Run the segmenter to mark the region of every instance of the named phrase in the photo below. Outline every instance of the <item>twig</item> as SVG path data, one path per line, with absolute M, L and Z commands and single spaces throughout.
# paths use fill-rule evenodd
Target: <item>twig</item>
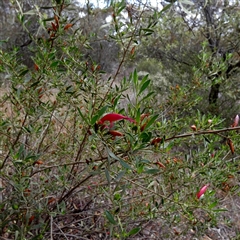
M 60 230 L 61 233 L 65 238 L 66 239 L 68 240 L 67 236 L 65 234 L 59 226 L 55 223 L 56 227 Z M 70 234 L 70 236 L 71 236 L 71 235 Z
M 170 141 L 174 139 L 189 137 L 191 137 L 197 135 L 203 135 L 212 134 L 216 134 L 224 132 L 232 131 L 236 130 L 240 130 L 240 126 L 238 127 L 234 127 L 226 128 L 215 130 L 206 130 L 194 132 L 182 134 L 173 136 L 165 139 L 164 141 L 167 142 L 165 141 Z
M 54 217 L 50 216 L 50 239 L 53 240 L 53 218 Z
M 39 153 L 40 151 L 40 149 L 47 134 L 47 132 L 49 128 L 53 117 L 54 111 L 55 110 L 53 110 L 50 117 L 47 125 L 43 131 L 42 131 L 39 143 L 36 143 L 37 146 L 38 144 L 37 151 L 35 152 Z
M 20 137 L 22 133 L 22 131 L 28 116 L 27 112 L 26 114 L 23 121 L 22 120 L 22 124 L 20 129 L 15 140 L 12 145 L 12 147 L 13 149 L 16 144 L 17 144 Z M 9 150 L 4 160 L 3 161 L 2 166 L 1 164 L 0 169 L 4 169 L 3 168 L 10 155 L 11 151 L 12 150 Z

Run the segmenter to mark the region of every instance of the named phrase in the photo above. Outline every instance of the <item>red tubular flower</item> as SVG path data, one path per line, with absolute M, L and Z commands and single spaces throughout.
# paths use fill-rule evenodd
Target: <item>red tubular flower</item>
M 191 129 L 194 131 L 198 130 L 197 129 L 196 125 L 191 125 Z
M 151 142 L 150 144 L 153 145 L 160 143 L 162 140 L 162 138 L 158 137 L 156 138 L 154 138 Z
M 203 197 L 204 194 L 209 186 L 209 184 L 205 185 L 204 185 L 197 194 L 197 198 L 200 199 L 202 197 Z
M 141 114 L 140 119 L 142 122 L 147 116 L 148 118 L 149 114 Z
M 146 128 L 147 123 L 144 123 L 140 128 L 141 133 L 143 130 L 144 132 L 145 126 Z
M 237 127 L 239 122 L 239 115 L 236 115 L 233 123 L 231 126 L 232 127 Z
M 124 134 L 118 131 L 113 130 L 109 130 L 109 134 L 110 134 L 115 137 L 116 136 L 124 136 Z
M 135 120 L 131 118 L 120 114 L 114 113 L 111 113 L 107 114 L 101 118 L 98 122 L 98 124 L 102 124 L 100 125 L 105 124 L 103 123 L 107 121 L 110 122 L 111 126 L 113 123 L 113 122 L 121 120 L 127 120 L 131 122 L 135 123 Z
M 165 165 L 158 161 L 155 163 L 155 164 L 159 166 L 161 168 L 166 168 Z

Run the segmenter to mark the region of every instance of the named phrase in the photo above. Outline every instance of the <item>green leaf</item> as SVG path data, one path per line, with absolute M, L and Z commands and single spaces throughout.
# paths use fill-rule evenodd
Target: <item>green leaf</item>
M 125 169 L 124 171 L 120 171 L 115 178 L 116 183 L 117 182 L 121 180 L 121 179 L 125 174 Z
M 93 117 L 91 120 L 91 125 L 95 124 L 99 118 L 99 115 L 97 114 L 94 116 Z
M 132 169 L 131 166 L 121 159 L 119 159 L 120 164 L 125 168 L 131 170 Z
M 176 0 L 175 1 L 167 5 L 160 11 L 160 14 L 166 11 L 172 6 L 174 2 L 176 2 Z
M 40 82 L 39 80 L 30 85 L 30 88 L 37 86 Z
M 151 132 L 142 132 L 140 136 L 140 137 L 142 140 L 142 142 L 149 142 L 151 140 L 152 134 Z
M 148 74 L 144 76 L 141 81 L 142 84 L 148 79 L 149 75 L 150 74 Z
M 40 9 L 52 9 L 56 6 L 48 6 L 46 7 L 40 7 Z
M 114 159 L 119 161 L 121 159 L 118 157 L 107 147 L 106 149 L 109 156 Z
M 118 38 L 112 35 L 109 35 L 109 37 L 115 40 L 116 39 Z
M 138 77 L 136 69 L 135 68 L 133 75 L 133 81 L 135 86 L 138 86 Z
M 26 15 L 36 15 L 37 11 L 35 10 L 30 10 L 26 12 L 23 13 Z
M 146 159 L 141 159 L 140 158 L 139 163 L 150 164 L 152 162 L 150 160 Z
M 50 66 L 52 68 L 53 68 L 59 65 L 60 62 L 61 64 L 61 62 L 57 60 L 57 61 L 52 62 Z
M 152 34 L 151 32 L 148 32 L 144 34 L 144 36 L 148 36 Z
M 126 6 L 125 1 L 121 1 L 119 4 L 119 9 L 117 11 L 117 15 L 119 15 L 122 11 L 123 10 L 127 7 Z
M 218 202 L 216 201 L 215 201 L 209 205 L 210 210 L 211 209 L 217 206 Z
M 27 69 L 25 69 L 21 71 L 18 76 L 21 77 L 25 75 L 26 75 L 26 72 L 27 74 L 29 70 Z
M 153 92 L 151 92 L 149 93 L 138 102 L 141 102 L 147 99 L 155 93 Z
M 43 19 L 43 22 L 49 21 L 53 21 L 55 19 L 53 17 L 49 18 Z
M 179 0 L 179 2 L 181 2 L 183 4 L 190 5 L 194 5 L 194 3 L 192 1 L 188 0 Z
M 71 85 L 67 87 L 65 93 L 69 94 L 73 94 L 77 91 L 74 91 L 74 87 Z
M 158 169 L 146 169 L 148 170 L 144 171 L 145 173 L 150 174 L 155 174 L 160 172 L 160 170 Z
M 140 118 L 141 116 L 140 107 L 137 112 L 136 121 L 138 123 L 140 123 Z
M 77 109 L 81 117 L 86 124 L 89 124 L 87 120 L 82 113 L 79 107 Z
M 120 94 L 119 96 L 114 99 L 113 107 L 115 108 L 116 107 L 119 100 L 121 96 Z
M 145 132 L 154 122 L 155 122 L 158 117 L 158 113 L 157 115 L 153 116 L 148 122 L 144 129 Z
M 115 200 L 119 201 L 121 198 L 121 194 L 119 193 L 115 193 L 114 196 L 114 200 Z
M 134 228 L 130 231 L 127 233 L 127 235 L 128 237 L 136 234 L 141 230 L 139 229 L 141 228 L 138 227 Z
M 215 209 L 211 211 L 218 212 L 224 212 L 229 210 L 227 209 L 222 209 L 224 208 L 220 209 Z
M 99 110 L 97 114 L 93 116 L 93 118 L 91 120 L 91 125 L 95 124 L 97 121 L 98 119 L 99 121 L 99 119 L 106 111 L 109 106 L 107 105 L 103 107 L 102 106 L 101 110 Z
M 141 87 L 140 92 L 139 90 L 138 96 L 149 86 L 150 82 L 150 80 L 148 80 L 145 82 L 144 83 Z
M 145 32 L 152 33 L 154 32 L 154 30 L 147 28 L 142 28 L 141 30 Z
M 108 147 L 107 149 L 108 155 L 112 158 L 119 161 L 122 166 L 127 169 L 131 169 L 130 170 L 132 169 L 131 166 L 124 161 L 120 158 L 115 155 Z
M 108 183 L 109 185 L 111 181 L 111 177 L 108 170 L 108 169 L 105 169 L 105 173 Z
M 114 219 L 113 215 L 107 210 L 105 212 L 106 217 L 111 224 L 116 225 L 117 223 Z
M 103 107 L 98 111 L 98 114 L 99 118 L 105 113 L 106 113 L 107 110 L 109 106 L 107 105 Z M 97 118 L 97 120 L 98 120 L 98 119 Z

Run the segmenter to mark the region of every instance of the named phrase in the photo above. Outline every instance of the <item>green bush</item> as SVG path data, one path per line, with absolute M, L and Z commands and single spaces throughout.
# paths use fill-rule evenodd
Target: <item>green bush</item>
M 237 166 L 235 162 L 238 152 L 233 149 L 238 147 L 236 128 L 222 129 L 223 121 L 215 116 L 206 116 L 195 110 L 198 102 L 193 91 L 188 95 L 191 85 L 186 88 L 176 86 L 171 89 L 171 94 L 160 105 L 156 104 L 157 97 L 148 74 L 140 80 L 137 69 L 118 83 L 117 78 L 125 60 L 132 57 L 131 49 L 138 36 L 136 31 L 140 26 L 140 20 L 136 19 L 127 24 L 120 21 L 120 16 L 125 7 L 123 2 L 113 3 L 113 39 L 122 46 L 120 63 L 114 74 L 107 79 L 97 63 L 90 63 L 84 60 L 83 52 L 89 48 L 88 39 L 63 16 L 64 4 L 57 0 L 58 8 L 51 8 L 54 18 L 39 18 L 46 26 L 49 36 L 45 39 L 35 42 L 34 67 L 29 69 L 16 59 L 17 49 L 10 53 L 1 50 L 1 73 L 8 77 L 8 83 L 1 98 L 0 141 L 1 155 L 0 177 L 1 181 L 0 223 L 1 235 L 10 239 L 59 239 L 65 237 L 79 236 L 87 239 L 92 236 L 120 239 L 126 239 L 142 233 L 146 222 L 153 218 L 157 223 L 167 226 L 171 231 L 160 235 L 172 238 L 174 226 L 182 226 L 180 234 L 184 235 L 194 227 L 199 235 L 211 224 L 215 224 L 217 213 L 223 210 L 218 208 L 217 190 L 228 185 L 228 179 L 237 178 Z M 199 200 L 196 195 L 202 187 L 207 185 L 208 188 L 203 199 Z M 143 37 L 148 35 L 154 27 L 150 24 L 147 29 L 140 31 Z M 236 192 L 236 186 L 229 186 L 228 192 Z M 24 13 L 18 17 L 24 25 Z M 222 144 L 221 139 L 225 139 L 227 144 Z

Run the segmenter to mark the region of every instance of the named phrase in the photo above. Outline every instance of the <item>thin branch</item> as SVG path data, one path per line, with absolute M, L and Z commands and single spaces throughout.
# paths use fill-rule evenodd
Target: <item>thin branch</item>
M 232 131 L 236 130 L 240 130 L 240 126 L 238 127 L 232 127 L 226 128 L 215 130 L 206 130 L 194 132 L 182 134 L 173 136 L 165 139 L 164 141 L 167 142 L 165 141 L 170 141 L 174 139 L 189 137 L 190 137 L 194 136 L 199 135 L 216 134 L 224 132 Z
M 15 140 L 12 145 L 12 149 L 14 149 L 14 148 L 18 142 L 19 139 L 22 133 L 24 125 L 25 125 L 28 115 L 28 113 L 26 113 L 24 119 L 23 119 L 21 127 L 19 131 Z M 2 166 L 1 164 L 0 169 L 4 169 L 3 168 L 10 155 L 11 151 L 12 150 L 9 150 L 4 160 L 3 161 Z

